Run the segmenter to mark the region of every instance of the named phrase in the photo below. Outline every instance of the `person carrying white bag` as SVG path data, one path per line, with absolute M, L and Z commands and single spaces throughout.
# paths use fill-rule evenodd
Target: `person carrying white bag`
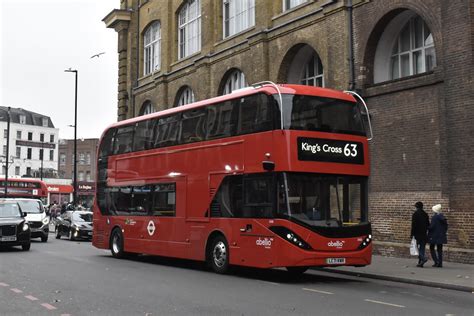
M 411 239 L 416 239 L 416 243 L 418 252 L 418 262 L 417 267 L 422 267 L 428 260 L 425 255 L 425 250 L 427 241 L 429 222 L 429 217 L 427 213 L 423 209 L 423 202 L 415 202 L 416 211 L 412 214 Z

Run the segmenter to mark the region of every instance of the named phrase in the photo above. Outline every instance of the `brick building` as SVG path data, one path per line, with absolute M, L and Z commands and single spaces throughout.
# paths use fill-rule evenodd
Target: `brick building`
M 370 184 L 370 214 L 376 241 L 376 251 L 388 255 L 408 255 L 410 222 L 414 201 L 422 200 L 428 207 L 441 202 L 449 221 L 447 260 L 474 263 L 474 202 L 471 196 L 474 191 L 474 171 L 472 138 L 474 134 L 473 70 L 474 60 L 474 3 L 469 0 L 450 1 L 436 0 L 276 0 L 120 0 L 120 9 L 112 10 L 103 21 L 118 33 L 119 72 L 118 93 L 118 120 L 224 94 L 250 83 L 266 80 L 282 83 L 298 83 L 323 86 L 336 89 L 356 89 L 364 96 L 371 110 L 375 137 L 371 143 L 372 173 Z
M 92 205 L 95 192 L 95 183 L 97 159 L 96 154 L 99 139 L 93 138 L 91 139 L 77 139 L 77 184 L 78 188 L 77 195 L 78 203 L 87 205 L 89 207 Z M 58 173 L 61 178 L 74 179 L 74 140 L 59 139 L 59 154 Z

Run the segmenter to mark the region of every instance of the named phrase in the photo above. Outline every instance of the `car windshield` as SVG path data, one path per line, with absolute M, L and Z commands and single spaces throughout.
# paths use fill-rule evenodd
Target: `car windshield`
M 92 222 L 92 213 L 78 213 L 74 212 L 72 218 L 74 222 Z
M 11 203 L 0 203 L 0 218 L 16 217 L 20 217 L 21 216 L 21 212 L 20 208 L 18 204 L 13 202 Z
M 365 197 L 367 188 L 367 178 L 361 177 L 291 173 L 284 173 L 278 182 L 278 201 L 277 214 L 283 217 L 287 217 L 311 226 L 325 226 L 327 227 L 358 224 L 362 222 L 367 222 L 367 202 Z
M 17 201 L 21 208 L 23 212 L 30 213 L 42 213 L 43 211 L 42 205 L 40 201 L 36 200 L 19 200 Z

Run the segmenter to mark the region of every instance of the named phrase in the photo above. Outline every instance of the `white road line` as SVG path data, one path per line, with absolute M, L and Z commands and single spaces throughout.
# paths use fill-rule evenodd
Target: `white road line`
M 380 301 L 373 300 L 367 299 L 365 299 L 365 301 L 384 305 L 392 306 L 394 307 L 405 308 L 405 306 L 401 305 L 394 304 Z
M 40 305 L 48 309 L 49 310 L 53 310 L 57 309 L 56 307 L 51 305 L 47 303 L 43 303 Z
M 28 295 L 24 297 L 32 301 L 36 301 L 39 299 L 35 297 L 30 295 Z
M 261 281 L 261 282 L 273 285 L 279 285 L 281 284 L 273 282 L 267 281 Z
M 22 293 L 23 291 L 16 288 L 10 288 L 10 290 L 16 293 Z
M 10 285 L 2 282 L 1 283 L 0 281 L 0 286 L 4 287 L 8 287 Z
M 307 288 L 303 288 L 303 290 L 307 291 L 316 292 L 318 293 L 331 295 L 335 293 L 319 290 Z

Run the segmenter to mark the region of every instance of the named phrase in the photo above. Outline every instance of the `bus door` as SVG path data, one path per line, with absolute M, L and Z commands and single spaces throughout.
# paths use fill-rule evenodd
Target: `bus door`
M 241 192 L 239 197 L 235 197 L 241 201 L 236 201 L 239 205 L 235 205 L 235 209 L 238 210 L 235 217 L 235 225 L 233 225 L 233 236 L 238 246 L 238 263 L 244 265 L 260 266 L 261 265 L 271 265 L 274 261 L 274 251 L 272 251 L 274 242 L 273 234 L 266 228 L 273 222 L 273 210 L 275 206 L 275 177 L 273 173 L 243 175 L 240 188 L 235 186 L 236 190 Z
M 154 185 L 150 210 L 150 216 L 144 228 L 144 235 L 147 242 L 151 248 L 151 253 L 162 254 L 167 254 L 171 256 L 180 256 L 178 252 L 180 250 L 179 243 L 182 243 L 184 239 L 183 236 L 185 231 L 184 226 L 184 216 L 186 204 L 186 177 L 174 177 Z

